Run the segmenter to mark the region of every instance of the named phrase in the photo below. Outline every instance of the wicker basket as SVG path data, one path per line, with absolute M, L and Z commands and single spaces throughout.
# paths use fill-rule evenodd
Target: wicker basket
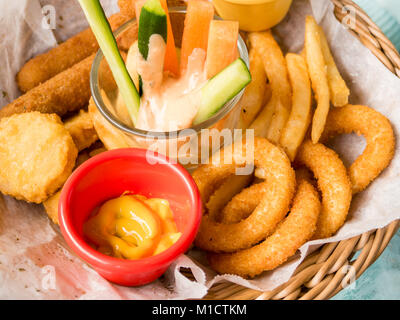
M 272 291 L 264 292 L 257 291 L 227 282 L 218 283 L 211 288 L 205 299 L 264 299 L 285 300 L 328 299 L 337 294 L 352 279 L 358 278 L 380 255 L 400 226 L 400 219 L 393 222 L 384 228 L 371 231 L 347 240 L 326 244 L 305 259 L 300 265 L 290 280 Z M 332 0 L 335 6 L 335 15 L 339 21 L 346 15 L 346 6 L 352 6 L 356 11 L 356 21 L 355 28 L 349 31 L 359 38 L 387 68 L 400 77 L 400 55 L 389 40 L 363 10 L 353 2 L 349 0 Z M 356 259 L 352 259 L 359 250 L 360 252 Z

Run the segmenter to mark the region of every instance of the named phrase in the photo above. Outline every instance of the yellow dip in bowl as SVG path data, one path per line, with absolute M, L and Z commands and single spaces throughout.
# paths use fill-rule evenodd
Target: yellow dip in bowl
M 286 15 L 293 0 L 213 0 L 213 3 L 219 15 L 226 20 L 234 20 L 239 21 L 240 29 L 246 31 L 259 31 L 271 28 L 279 23 Z

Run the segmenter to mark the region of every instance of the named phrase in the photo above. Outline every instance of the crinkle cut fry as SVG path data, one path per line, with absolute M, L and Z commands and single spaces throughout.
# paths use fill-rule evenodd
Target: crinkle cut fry
M 353 195 L 365 189 L 390 163 L 394 155 L 395 145 L 395 138 L 392 126 L 387 118 L 377 111 L 369 107 L 361 105 L 349 105 L 340 108 L 331 110 L 328 116 L 325 130 L 322 137 L 323 141 L 340 134 L 346 134 L 354 132 L 365 137 L 367 144 L 365 149 L 362 154 L 358 157 L 348 169 L 348 173 L 352 184 Z
M 249 247 L 262 240 L 274 231 L 277 224 L 283 219 L 287 212 L 295 189 L 295 176 L 289 160 L 284 152 L 264 138 L 254 138 L 254 164 L 256 168 L 255 175 L 265 181 L 260 183 L 266 190 L 265 195 L 251 215 L 246 219 L 234 224 L 225 224 L 216 222 L 206 214 L 203 217 L 199 232 L 195 242 L 196 246 L 207 251 L 220 252 L 230 252 Z M 232 157 L 232 152 L 228 154 L 228 159 L 224 159 L 224 149 L 217 154 L 222 158 L 218 164 L 213 164 L 211 159 L 210 164 L 202 165 L 193 173 L 193 177 L 199 189 L 202 196 L 203 203 L 207 203 L 211 195 L 224 179 L 235 172 L 236 163 L 235 152 Z M 240 143 L 242 148 L 246 150 L 246 141 L 234 143 Z M 229 164 L 225 164 L 224 160 L 232 160 Z
M 318 220 L 317 229 L 313 239 L 327 238 L 336 233 L 346 220 L 352 198 L 351 183 L 344 165 L 337 154 L 334 151 L 319 143 L 313 144 L 310 140 L 306 140 L 300 147 L 295 161 L 297 164 L 304 165 L 313 172 L 314 176 L 317 180 L 318 187 L 322 194 L 322 211 Z
M 305 179 L 299 177 L 297 190 L 290 213 L 277 228 L 274 233 L 261 243 L 248 249 L 232 253 L 226 253 L 222 254 L 214 253 L 209 253 L 208 257 L 211 267 L 219 273 L 234 274 L 246 277 L 253 277 L 265 271 L 274 269 L 286 261 L 290 257 L 294 255 L 298 249 L 311 238 L 316 229 L 316 225 L 321 208 L 319 196 L 314 187 Z

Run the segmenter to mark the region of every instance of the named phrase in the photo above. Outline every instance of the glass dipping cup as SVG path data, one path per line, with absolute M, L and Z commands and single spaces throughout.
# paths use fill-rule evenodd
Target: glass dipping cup
M 156 151 L 169 157 L 171 161 L 175 161 L 181 164 L 188 170 L 192 170 L 209 159 L 209 155 L 218 150 L 224 145 L 230 144 L 233 140 L 235 133 L 240 132 L 236 130 L 241 110 L 239 102 L 243 94 L 244 89 L 220 109 L 215 115 L 203 122 L 186 129 L 167 132 L 159 132 L 142 130 L 122 121 L 116 114 L 114 107 L 114 102 L 118 93 L 118 89 L 114 80 L 110 75 L 109 68 L 101 67 L 106 62 L 100 49 L 93 62 L 91 73 L 91 89 L 94 102 L 101 115 L 111 126 L 103 126 L 110 128 L 109 135 L 115 135 L 115 139 L 124 139 L 122 146 L 141 148 Z M 169 12 L 176 46 L 180 49 L 186 11 L 186 7 L 170 7 Z M 125 49 L 136 40 L 135 35 L 137 31 L 136 19 L 132 19 L 116 30 L 114 34 L 121 51 L 121 47 Z M 239 34 L 238 45 L 238 51 L 240 56 L 249 67 L 249 59 L 246 45 Z

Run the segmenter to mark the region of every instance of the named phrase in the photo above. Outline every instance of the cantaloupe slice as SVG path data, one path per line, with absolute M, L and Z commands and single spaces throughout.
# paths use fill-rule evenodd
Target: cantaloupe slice
M 211 78 L 214 76 L 237 59 L 237 43 L 239 31 L 239 23 L 236 21 L 231 21 L 213 20 L 210 24 L 208 43 L 206 64 L 207 78 Z
M 209 30 L 210 24 L 214 16 L 214 9 L 212 3 L 206 0 L 189 0 L 188 2 L 187 11 L 184 24 L 184 28 L 182 40 L 180 69 L 182 73 L 186 69 L 189 57 L 195 48 L 200 48 L 207 51 Z
M 136 0 L 135 3 L 135 12 L 137 21 L 139 21 L 140 17 L 141 10 L 143 6 L 146 1 L 147 0 Z

